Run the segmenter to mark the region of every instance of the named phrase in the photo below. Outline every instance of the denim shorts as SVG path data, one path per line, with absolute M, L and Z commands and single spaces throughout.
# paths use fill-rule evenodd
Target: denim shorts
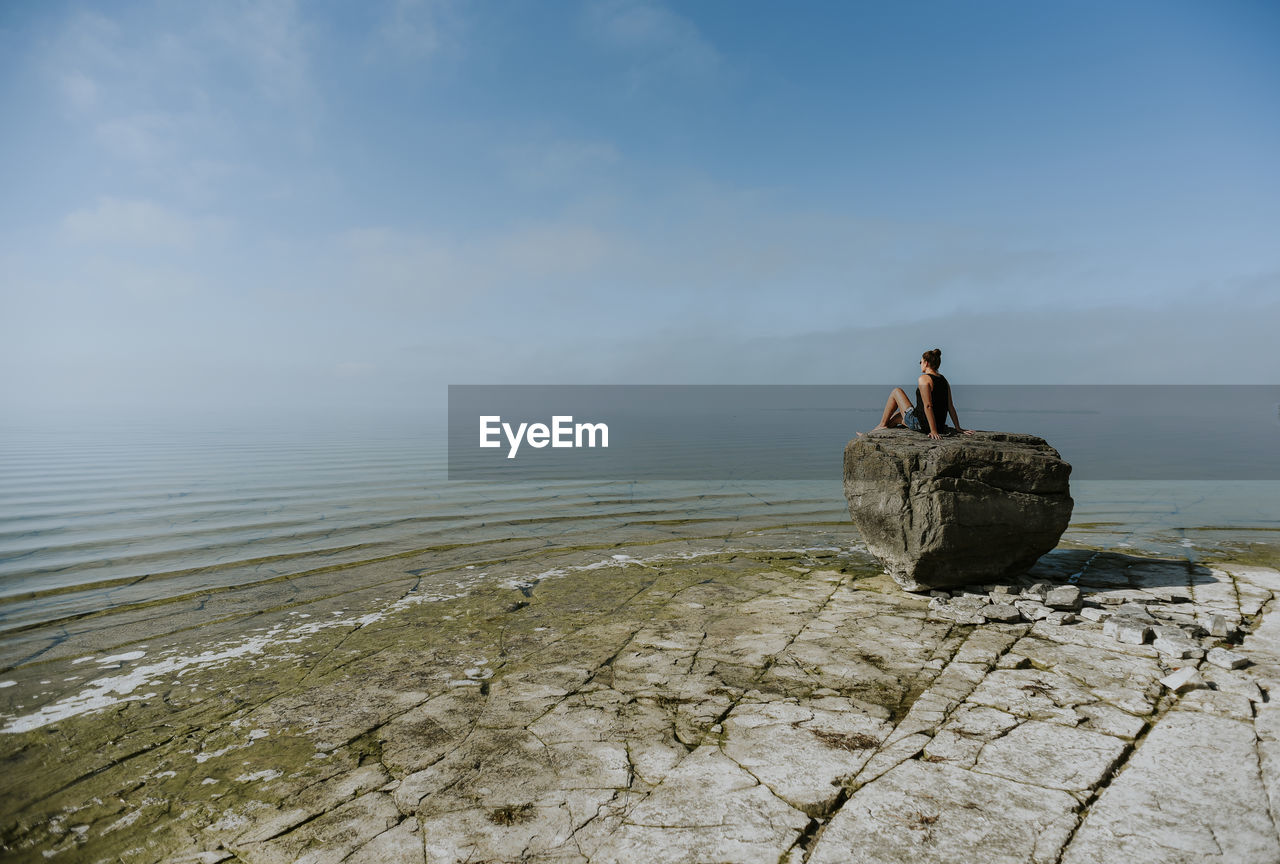
M 924 430 L 921 420 L 917 413 L 917 409 L 914 406 L 903 413 L 903 422 L 906 427 L 914 431 L 920 432 Z

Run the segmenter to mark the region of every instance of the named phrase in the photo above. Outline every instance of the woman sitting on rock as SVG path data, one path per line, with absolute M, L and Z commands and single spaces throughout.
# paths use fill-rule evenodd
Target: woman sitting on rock
M 888 399 L 880 423 L 873 431 L 887 428 L 904 426 L 918 432 L 927 432 L 930 438 L 937 440 L 944 434 L 959 432 L 973 435 L 973 430 L 963 429 L 960 424 L 947 379 L 937 372 L 941 361 L 941 350 L 937 348 L 924 352 L 920 361 L 922 373 L 918 379 L 915 407 L 902 388 L 895 388 Z M 945 423 L 948 411 L 955 427 L 950 429 Z

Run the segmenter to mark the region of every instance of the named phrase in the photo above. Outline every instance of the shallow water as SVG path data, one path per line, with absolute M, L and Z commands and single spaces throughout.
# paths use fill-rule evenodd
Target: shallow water
M 12 630 L 106 608 L 257 582 L 312 569 L 427 548 L 531 537 L 552 546 L 657 540 L 678 536 L 728 537 L 782 525 L 854 538 L 841 492 L 838 454 L 828 482 L 693 482 L 508 484 L 447 481 L 443 430 L 424 428 L 372 429 L 191 429 L 0 429 L 0 630 Z M 1089 481 L 1073 484 L 1076 510 L 1065 541 L 1180 557 L 1229 550 L 1280 530 L 1280 482 Z

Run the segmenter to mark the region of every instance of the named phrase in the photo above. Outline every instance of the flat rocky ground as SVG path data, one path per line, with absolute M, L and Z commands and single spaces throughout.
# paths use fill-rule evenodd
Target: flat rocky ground
M 173 608 L 169 631 L 123 620 L 50 640 L 37 659 L 6 672 L 0 695 L 0 848 L 6 861 L 487 862 L 1044 862 L 1280 862 L 1280 708 L 1268 697 L 1280 691 L 1280 572 L 1262 565 L 1202 564 L 1060 548 L 1018 584 L 970 589 L 971 597 L 934 598 L 903 593 L 862 553 L 764 542 L 747 549 L 709 551 L 692 541 L 494 558 L 405 557 L 339 573 L 360 589 L 318 591 L 252 615 Z M 1020 595 L 1034 583 L 1072 583 L 1083 589 L 1086 617 L 980 623 L 985 592 Z M 1102 621 L 1127 603 L 1123 616 L 1166 628 L 1160 645 L 1119 642 Z M 1225 644 L 1236 656 L 1213 654 L 1229 670 L 1196 655 Z

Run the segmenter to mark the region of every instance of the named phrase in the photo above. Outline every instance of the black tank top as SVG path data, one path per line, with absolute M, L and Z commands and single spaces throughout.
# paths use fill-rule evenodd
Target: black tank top
M 935 419 L 938 432 L 942 433 L 947 430 L 946 422 L 950 404 L 950 395 L 949 384 L 943 375 L 928 373 L 933 382 L 932 399 Z M 931 430 L 929 426 L 925 411 L 925 406 L 920 389 L 916 388 L 916 412 L 923 426 L 922 431 L 928 434 Z

